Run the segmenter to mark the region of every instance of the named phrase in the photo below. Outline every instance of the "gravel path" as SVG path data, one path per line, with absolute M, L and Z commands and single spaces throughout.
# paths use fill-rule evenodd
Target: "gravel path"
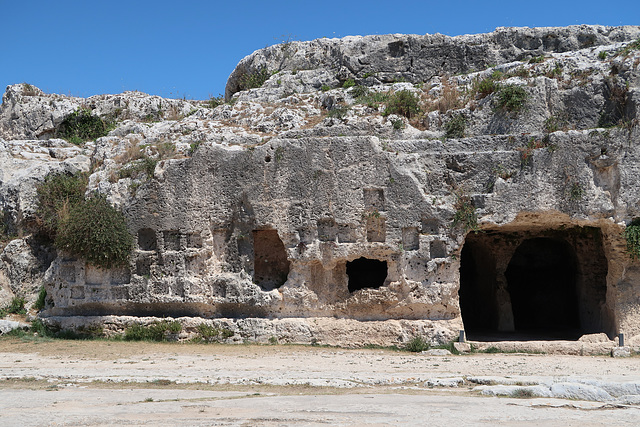
M 446 425 L 455 420 L 471 425 L 501 424 L 598 425 L 605 422 L 626 425 L 640 425 L 640 359 L 526 354 L 477 354 L 457 356 L 431 356 L 383 350 L 356 350 L 295 346 L 237 346 L 87 341 L 27 341 L 16 339 L 0 339 L 0 425 L 357 425 L 426 425 Z M 513 396 L 515 391 L 524 398 L 498 397 L 494 394 Z

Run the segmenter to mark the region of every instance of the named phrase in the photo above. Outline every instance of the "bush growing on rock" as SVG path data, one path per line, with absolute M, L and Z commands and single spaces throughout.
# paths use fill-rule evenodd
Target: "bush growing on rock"
M 640 258 L 640 219 L 634 219 L 626 228 L 624 232 L 624 236 L 626 240 L 626 250 L 630 257 L 635 260 Z
M 420 110 L 418 97 L 413 93 L 407 90 L 400 90 L 402 91 L 395 92 L 389 96 L 383 115 L 396 114 L 410 118 L 418 114 Z
M 84 108 L 80 108 L 66 117 L 57 129 L 57 136 L 61 137 L 74 144 L 80 144 L 86 141 L 93 140 L 106 135 L 110 129 L 110 124 L 106 122 L 100 117 L 92 115 L 91 111 Z
M 457 114 L 450 119 L 444 126 L 446 138 L 463 138 L 466 126 L 466 118 L 461 114 Z
M 240 80 L 240 90 L 246 90 L 260 87 L 270 78 L 271 74 L 266 67 L 260 69 L 253 72 L 248 73 L 242 76 Z
M 36 214 L 36 224 L 40 232 L 50 238 L 55 239 L 61 217 L 64 216 L 71 206 L 74 206 L 84 200 L 84 196 L 88 180 L 88 176 L 83 173 L 77 173 L 73 175 L 59 174 L 51 174 L 46 177 L 44 182 L 37 187 L 38 203 Z
M 55 242 L 57 247 L 71 254 L 84 259 L 97 266 L 106 269 L 126 265 L 133 246 L 133 238 L 127 227 L 123 214 L 117 210 L 102 196 L 93 196 L 69 208 L 69 212 L 60 219 Z
M 497 93 L 496 104 L 497 111 L 498 110 L 517 113 L 521 111 L 524 106 L 529 95 L 527 91 L 522 86 L 509 84 L 500 87 Z

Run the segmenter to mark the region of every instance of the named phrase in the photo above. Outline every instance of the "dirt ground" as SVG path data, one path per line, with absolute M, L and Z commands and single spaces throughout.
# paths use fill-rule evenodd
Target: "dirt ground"
M 581 400 L 483 396 L 476 388 L 480 384 L 509 384 L 522 385 L 561 380 L 640 382 L 640 357 L 623 358 L 526 354 L 480 354 L 433 356 L 380 349 L 366 350 L 280 345 L 271 346 L 51 340 L 3 337 L 0 341 L 0 426 L 78 425 L 148 425 L 285 426 L 346 425 L 380 426 L 399 425 L 486 425 L 640 425 L 640 406 Z

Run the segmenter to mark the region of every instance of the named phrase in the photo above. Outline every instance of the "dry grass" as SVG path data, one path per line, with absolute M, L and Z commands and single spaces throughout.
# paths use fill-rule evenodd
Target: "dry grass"
M 134 143 L 133 143 L 124 150 L 126 151 L 115 157 L 115 161 L 120 164 L 125 164 L 137 160 L 141 159 L 145 156 L 140 146 Z
M 427 112 L 438 111 L 445 114 L 448 110 L 463 108 L 465 103 L 457 86 L 450 81 L 447 77 L 442 77 L 442 91 L 441 96 L 435 99 L 427 95 L 422 98 L 424 107 L 422 108 Z

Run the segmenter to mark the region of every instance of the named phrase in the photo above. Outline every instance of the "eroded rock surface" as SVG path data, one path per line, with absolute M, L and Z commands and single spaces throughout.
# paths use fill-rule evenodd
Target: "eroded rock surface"
M 16 234 L 35 209 L 35 187 L 48 174 L 91 170 L 88 192 L 101 192 L 124 213 L 137 244 L 128 267 L 106 271 L 59 252 L 43 279 L 50 301 L 41 315 L 62 326 L 61 316 L 188 316 L 230 320 L 231 340 L 276 338 L 291 342 L 403 344 L 419 334 L 436 343 L 457 339 L 461 328 L 474 333 L 526 333 L 576 338 L 584 334 L 640 336 L 640 270 L 626 253 L 623 228 L 640 215 L 637 192 L 640 83 L 639 27 L 578 26 L 565 28 L 499 29 L 491 34 L 467 36 L 374 36 L 289 43 L 262 49 L 242 60 L 227 82 L 227 104 L 164 99 L 135 92 L 81 99 L 47 94 L 25 83 L 8 87 L 0 111 L 0 201 L 7 230 Z M 107 135 L 80 147 L 52 138 L 67 115 L 81 107 L 115 124 Z M 400 92 L 417 99 L 421 112 L 390 111 L 389 99 Z M 505 88 L 523 96 L 518 108 L 505 107 Z M 24 277 L 11 271 L 9 244 L 2 256 L 6 277 Z M 257 73 L 263 73 L 263 86 L 241 91 Z M 117 324 L 131 323 L 124 317 Z

